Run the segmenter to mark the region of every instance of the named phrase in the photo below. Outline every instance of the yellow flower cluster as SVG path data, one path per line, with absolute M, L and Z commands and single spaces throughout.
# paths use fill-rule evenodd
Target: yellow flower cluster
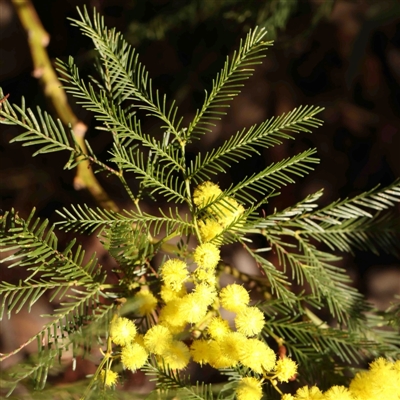
M 198 267 L 191 277 L 186 265 L 183 261 L 175 259 L 169 260 L 162 266 L 160 271 L 161 277 L 164 283 L 161 289 L 161 297 L 166 305 L 161 309 L 159 317 L 159 323 L 167 327 L 173 333 L 179 333 L 183 331 L 188 323 L 193 324 L 199 323 L 206 315 L 208 311 L 208 307 L 215 301 L 217 294 L 215 286 L 215 269 L 220 257 L 219 250 L 215 245 L 209 244 L 204 244 L 197 247 L 194 253 L 194 259 L 198 265 Z M 194 284 L 194 289 L 191 293 L 187 293 L 183 286 L 184 282 L 191 280 Z
M 174 340 L 172 333 L 166 326 L 159 325 L 155 325 L 147 331 L 147 332 L 144 336 L 144 343 L 147 350 L 156 355 L 163 358 L 165 363 L 169 364 L 170 368 L 177 369 L 182 369 L 186 367 L 189 362 L 190 356 L 189 349 L 186 344 L 178 340 Z
M 349 389 L 350 393 L 353 394 L 356 400 L 370 400 L 375 399 L 396 400 L 400 400 L 400 359 L 395 362 L 391 362 L 383 358 L 378 358 L 370 364 L 369 370 L 367 371 L 357 373 L 355 377 L 350 384 Z
M 369 370 L 357 373 L 351 382 L 348 388 L 344 386 L 334 386 L 323 393 L 317 386 L 310 387 L 306 386 L 298 389 L 295 395 L 285 394 L 280 398 L 283 400 L 382 400 L 400 400 L 400 360 L 392 362 L 383 358 L 378 358 L 370 364 Z
M 244 221 L 242 216 L 245 210 L 243 206 L 237 202 L 234 198 L 228 196 L 224 196 L 222 191 L 217 184 L 207 181 L 202 183 L 194 190 L 193 197 L 193 201 L 197 208 L 204 211 L 204 216 L 199 222 L 199 227 L 201 238 L 203 242 L 210 242 L 219 235 L 224 229 L 229 228 L 237 229 L 241 225 L 243 225 Z
M 147 360 L 148 354 L 144 347 L 139 343 L 140 339 L 140 335 L 137 335 L 137 330 L 135 324 L 127 318 L 123 317 L 118 317 L 112 321 L 110 328 L 110 337 L 113 342 L 114 343 L 121 346 L 121 361 L 125 368 L 135 371 L 143 366 Z M 111 372 L 107 370 L 107 374 Z
M 168 364 L 171 369 L 181 370 L 186 367 L 191 359 L 201 365 L 208 364 L 216 369 L 233 367 L 241 365 L 250 369 L 251 373 L 263 375 L 263 379 L 285 382 L 297 373 L 297 365 L 290 359 L 276 361 L 276 354 L 265 342 L 257 338 L 264 325 L 264 314 L 256 307 L 250 305 L 250 295 L 244 287 L 235 283 L 227 286 L 218 291 L 216 283 L 216 268 L 220 259 L 220 249 L 213 243 L 207 242 L 198 246 L 193 253 L 193 259 L 197 268 L 191 273 L 185 262 L 178 259 L 167 260 L 159 269 L 160 279 L 162 283 L 159 295 L 162 303 L 147 289 L 143 289 L 134 296 L 139 316 L 150 316 L 158 306 L 158 322 L 147 330 L 143 336 L 137 333 L 136 325 L 131 320 L 121 317 L 115 318 L 110 327 L 110 338 L 114 344 L 121 346 L 121 362 L 125 368 L 135 371 L 144 365 L 151 353 L 159 363 Z M 262 381 L 250 376 L 242 379 L 237 388 L 236 395 L 239 400 L 260 399 L 262 395 Z M 219 306 L 236 314 L 234 319 L 235 329 L 231 329 L 228 322 L 219 316 Z M 108 386 L 115 384 L 117 377 L 111 373 L 103 376 L 103 383 Z M 206 196 L 201 197 L 198 192 L 200 204 L 207 204 L 210 198 Z M 183 337 L 195 337 L 189 345 L 182 341 Z M 219 195 L 214 186 L 207 184 L 208 189 L 214 190 L 214 195 Z M 189 293 L 186 288 L 187 282 L 194 286 Z
M 253 377 L 246 377 L 241 380 L 236 390 L 236 398 L 239 400 L 260 400 L 262 397 L 262 384 L 264 379 L 267 379 L 273 382 L 276 378 L 281 382 L 286 382 L 297 373 L 297 364 L 289 358 L 285 357 L 275 362 L 274 360 L 269 367 L 269 370 L 274 370 L 269 374 L 265 374 L 265 371 L 255 371 L 263 374 L 264 378 L 259 380 Z M 265 355 L 263 354 L 254 353 L 259 357 L 265 357 Z M 342 400 L 339 396 L 336 400 Z
M 217 369 L 242 366 L 249 370 L 249 375 L 241 379 L 236 388 L 235 395 L 238 400 L 260 400 L 263 394 L 262 387 L 265 381 L 270 381 L 278 391 L 277 384 L 294 379 L 297 373 L 297 364 L 288 357 L 277 358 L 275 352 L 262 340 L 258 338 L 265 324 L 264 315 L 258 307 L 251 306 L 249 293 L 243 286 L 233 283 L 217 291 L 216 268 L 220 260 L 220 250 L 213 239 L 226 229 L 244 222 L 242 216 L 244 209 L 235 199 L 225 196 L 218 186 L 210 182 L 204 182 L 195 189 L 193 199 L 195 204 L 203 213 L 204 218 L 198 222 L 203 243 L 193 251 L 194 271 L 190 272 L 185 261 L 175 258 L 166 261 L 159 269 L 161 288 L 157 297 L 149 290 L 144 288 L 134 296 L 137 307 L 137 314 L 141 317 L 154 317 L 146 319 L 152 326 L 142 335 L 138 333 L 135 323 L 128 318 L 116 317 L 110 325 L 110 340 L 120 347 L 120 359 L 125 369 L 135 371 L 143 367 L 150 355 L 161 364 L 167 364 L 171 369 L 180 370 L 187 367 L 191 359 L 200 365 L 207 364 Z M 372 362 L 368 371 L 358 373 L 348 387 L 334 386 L 324 392 L 316 386 L 299 388 L 295 394 L 283 394 L 281 400 L 400 400 L 400 361 L 390 362 L 381 357 Z M 100 372 L 98 378 L 104 386 L 110 387 L 116 384 L 118 377 L 117 373 L 107 369 Z M 233 328 L 220 315 L 220 307 L 235 314 Z M 158 315 L 157 324 L 153 323 L 156 307 Z M 186 284 L 191 284 L 192 288 L 188 293 Z M 182 338 L 190 339 L 190 343 L 185 343 Z

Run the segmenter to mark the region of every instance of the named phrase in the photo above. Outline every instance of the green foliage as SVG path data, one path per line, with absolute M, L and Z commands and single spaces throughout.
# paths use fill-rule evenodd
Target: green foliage
M 94 346 L 102 347 L 105 355 L 85 395 L 87 399 L 95 393 L 108 393 L 97 380 L 102 367 L 111 368 L 112 361 L 120 356 L 118 349 L 114 354 L 108 333 L 110 320 L 123 313 L 136 320 L 138 331 L 144 334 L 159 318 L 159 309 L 148 317 L 138 316 L 139 303 L 132 300 L 140 287 L 150 287 L 159 302 L 160 274 L 154 256 L 158 254 L 177 256 L 192 262 L 191 236 L 202 242 L 201 224 L 208 218 L 218 224 L 225 213 L 233 213 L 242 206 L 244 211 L 229 221 L 211 241 L 219 246 L 240 243 L 263 272 L 263 277 L 240 276 L 244 282 L 251 280 L 267 300 L 257 304 L 267 318 L 260 337 L 266 344 L 283 346 L 299 365 L 300 383 L 320 382 L 324 387 L 347 380 L 344 367 L 351 363 L 361 365 L 366 358 L 382 355 L 395 358 L 399 356 L 400 342 L 396 333 L 399 327 L 399 305 L 395 303 L 385 314 L 375 312 L 352 285 L 346 271 L 336 264 L 340 259 L 336 252 L 351 252 L 355 249 L 398 253 L 399 220 L 384 211 L 400 200 L 400 179 L 383 189 L 379 187 L 350 199 L 339 200 L 323 208 L 317 207 L 322 190 L 283 210 L 264 216 L 262 206 L 284 186 L 309 173 L 318 161 L 315 149 L 310 149 L 270 165 L 223 190 L 202 208 L 195 202 L 193 194 L 198 185 L 228 171 L 232 164 L 260 153 L 261 149 L 278 145 L 300 133 L 307 133 L 323 124 L 316 116 L 322 107 L 302 106 L 288 113 L 239 131 L 220 146 L 204 154 L 199 152 L 188 165 L 185 148 L 192 140 L 200 140 L 212 130 L 213 121 L 220 119 L 263 57 L 271 42 L 265 40 L 265 30 L 257 28 L 249 32 L 232 56 L 228 57 L 205 96 L 204 103 L 187 127 L 183 127 L 174 102 L 169 103 L 164 95 L 153 91 L 151 79 L 136 52 L 115 29 L 107 29 L 101 16 L 95 12 L 91 18 L 85 9 L 72 24 L 93 41 L 100 62 L 99 77 L 88 82 L 81 78 L 72 58 L 57 63 L 67 91 L 86 109 L 93 113 L 101 131 L 112 133 L 113 143 L 108 162 L 99 161 L 87 142 L 88 152 L 83 151 L 75 141 L 73 130 L 65 128 L 48 114 L 4 101 L 0 113 L 1 123 L 20 126 L 25 131 L 12 140 L 40 147 L 34 155 L 59 151 L 67 152 L 70 156 L 65 168 L 74 168 L 83 160 L 89 160 L 97 171 L 116 175 L 132 200 L 132 208 L 118 212 L 83 205 L 71 206 L 58 212 L 62 219 L 57 226 L 66 231 L 96 233 L 118 266 L 111 272 L 98 263 L 95 255 L 87 257 L 75 239 L 59 250 L 55 227 L 34 217 L 34 210 L 25 221 L 12 209 L 0 218 L 0 251 L 7 255 L 0 261 L 10 268 L 19 268 L 25 276 L 18 282 L 1 281 L 0 286 L 1 303 L 0 318 L 10 318 L 24 307 L 30 308 L 42 297 L 55 305 L 49 322 L 29 341 L 2 359 L 21 351 L 29 342 L 38 341 L 38 361 L 23 367 L 9 382 L 11 391 L 25 378 L 32 377 L 38 388 L 44 388 L 47 375 L 60 355 L 71 347 L 75 355 L 85 356 Z M 157 382 L 151 398 L 214 399 L 234 399 L 236 387 L 244 376 L 259 376 L 243 366 L 220 370 L 229 380 L 221 389 L 202 381 L 192 385 L 189 377 L 172 368 L 157 356 L 152 356 L 141 369 Z M 142 132 L 140 118 L 142 112 L 159 122 L 160 134 L 155 136 Z M 169 204 L 151 213 L 142 210 L 146 197 L 156 203 L 161 199 Z M 325 309 L 337 323 L 329 325 L 314 314 L 315 309 Z M 267 248 L 255 248 L 252 241 L 258 235 L 266 240 Z M 126 184 L 128 175 L 133 175 L 139 184 L 136 192 Z M 187 342 L 195 338 L 197 327 L 189 332 L 181 332 Z M 269 258 L 271 251 L 278 255 L 278 266 Z M 264 393 L 270 393 L 277 385 L 271 381 Z M 292 290 L 293 283 L 308 290 Z M 174 238 L 181 238 L 178 246 L 172 242 Z

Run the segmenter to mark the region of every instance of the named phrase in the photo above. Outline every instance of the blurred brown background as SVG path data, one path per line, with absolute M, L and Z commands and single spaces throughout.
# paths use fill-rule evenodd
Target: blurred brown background
M 306 104 L 322 106 L 326 109 L 319 117 L 326 123 L 311 134 L 298 134 L 296 140 L 265 151 L 263 156 L 232 166 L 230 180 L 237 181 L 273 162 L 293 155 L 309 147 L 316 147 L 321 162 L 309 176 L 284 189 L 281 196 L 270 203 L 270 210 L 287 206 L 324 187 L 321 205 L 370 189 L 378 184 L 387 185 L 400 175 L 400 1 L 291 1 L 197 1 L 50 0 L 33 2 L 44 26 L 51 38 L 48 51 L 51 58 L 65 60 L 72 54 L 83 76 L 91 73 L 94 55 L 91 42 L 70 25 L 67 17 L 77 17 L 76 6 L 96 7 L 105 17 L 107 25 L 121 30 L 138 51 L 154 82 L 154 88 L 176 99 L 185 125 L 202 103 L 204 90 L 210 88 L 212 79 L 222 66 L 226 56 L 234 50 L 249 28 L 264 24 L 275 41 L 264 61 L 232 104 L 227 116 L 197 146 L 206 151 L 220 144 L 238 130 Z M 26 217 L 35 206 L 39 216 L 57 221 L 55 210 L 70 204 L 85 203 L 92 206 L 96 205 L 88 193 L 74 190 L 72 183 L 74 172 L 62 170 L 69 154 L 59 153 L 32 158 L 33 148 L 8 143 L 20 130 L 0 125 L 0 209 L 7 210 L 13 207 Z M 47 108 L 37 80 L 31 75 L 32 63 L 25 33 L 9 0 L 0 0 L 0 84 L 4 92 L 10 94 L 9 101 L 19 104 L 22 95 L 28 106 Z M 398 259 L 388 255 L 377 256 L 357 251 L 354 257 L 345 256 L 343 264 L 354 278 L 357 286 L 381 308 L 385 308 L 394 293 L 400 293 L 400 268 Z M 71 104 L 77 114 L 89 127 L 87 137 L 95 151 L 106 161 L 111 138 L 104 132 L 95 130 L 93 116 L 75 104 L 71 97 Z M 130 208 L 128 199 L 118 182 L 100 175 L 99 180 L 120 207 Z M 95 239 L 81 237 L 90 252 L 103 252 Z M 2 336 L 2 346 L 11 349 L 20 338 Z M 156 132 L 156 127 L 152 121 L 143 121 L 143 132 Z M 1 278 L 6 280 L 10 273 L 2 266 Z M 60 233 L 61 243 L 72 236 Z

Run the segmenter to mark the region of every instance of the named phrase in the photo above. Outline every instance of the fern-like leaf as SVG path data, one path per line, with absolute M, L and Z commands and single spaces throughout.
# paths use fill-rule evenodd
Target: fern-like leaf
M 114 29 L 108 29 L 104 23 L 104 18 L 94 10 L 92 20 L 85 7 L 83 13 L 78 9 L 80 20 L 72 19 L 73 25 L 79 27 L 82 33 L 90 38 L 93 42 L 103 62 L 108 65 L 109 73 L 111 77 L 111 85 L 114 98 L 119 98 L 120 101 L 127 100 L 131 100 L 135 102 L 135 107 L 148 111 L 150 115 L 155 117 L 161 120 L 164 128 L 171 131 L 177 138 L 180 137 L 179 131 L 179 127 L 181 120 L 175 122 L 177 111 L 177 107 L 173 104 L 168 108 L 166 104 L 166 96 L 160 96 L 157 90 L 155 97 L 152 92 L 152 83 L 145 68 L 138 60 L 138 55 L 134 49 L 123 39 L 121 34 Z
M 357 290 L 348 285 L 351 281 L 343 269 L 333 265 L 341 258 L 317 249 L 305 239 L 297 237 L 299 254 L 295 249 L 293 244 L 287 243 L 276 234 L 271 234 L 265 233 L 265 237 L 277 254 L 280 265 L 286 270 L 287 266 L 290 266 L 292 273 L 292 278 L 296 280 L 298 284 L 303 285 L 306 281 L 310 286 L 312 293 L 319 298 L 326 300 L 331 313 L 341 321 L 347 320 L 352 308 L 357 303 L 361 301 L 362 297 Z
M 250 202 L 258 200 L 248 191 L 256 192 L 264 196 L 269 192 L 271 192 L 289 183 L 293 183 L 295 182 L 290 175 L 303 176 L 314 168 L 311 165 L 319 162 L 320 160 L 311 156 L 316 153 L 315 149 L 310 149 L 293 157 L 285 159 L 279 162 L 272 164 L 259 173 L 254 174 L 240 182 L 235 186 L 227 191 L 227 195 L 232 195 L 244 202 Z
M 351 219 L 359 217 L 372 217 L 371 210 L 376 211 L 386 210 L 390 207 L 393 207 L 395 203 L 400 202 L 400 179 L 398 179 L 387 187 L 380 189 L 378 186 L 368 191 L 349 199 L 339 200 L 332 203 L 314 213 L 312 217 L 315 219 L 324 220 L 329 217 L 333 219 L 331 221 L 333 224 L 335 219 L 339 225 L 344 219 Z
M 8 318 L 14 312 L 19 312 L 25 304 L 30 308 L 43 294 L 51 290 L 50 301 L 56 300 L 61 302 L 61 306 L 52 314 L 47 316 L 52 319 L 42 330 L 16 350 L 17 352 L 36 339 L 41 343 L 51 343 L 56 347 L 62 347 L 65 343 L 65 333 L 71 334 L 82 325 L 82 318 L 88 322 L 96 319 L 97 313 L 102 306 L 99 296 L 107 296 L 102 291 L 102 286 L 106 276 L 98 266 L 97 260 L 94 253 L 88 261 L 84 262 L 85 253 L 80 246 L 74 248 L 75 241 L 70 242 L 62 252 L 57 249 L 57 239 L 53 232 L 53 227 L 46 229 L 48 224 L 46 220 L 42 222 L 39 218 L 34 219 L 34 209 L 26 221 L 21 218 L 13 211 L 8 212 L 1 218 L 0 233 L 0 252 L 12 252 L 0 262 L 12 263 L 9 267 L 18 266 L 26 269 L 31 274 L 17 284 L 12 284 L 4 282 L 0 282 L 0 293 L 2 297 L 0 318 L 7 309 Z M 3 357 L 8 357 L 13 352 Z
M 96 128 L 112 132 L 114 141 L 118 141 L 117 145 L 128 148 L 132 141 L 141 144 L 159 157 L 158 162 L 164 163 L 170 168 L 177 170 L 182 170 L 180 164 L 176 161 L 179 157 L 178 150 L 173 146 L 166 145 L 165 141 L 160 141 L 149 135 L 142 132 L 140 122 L 134 114 L 135 113 L 125 111 L 120 104 L 110 100 L 105 91 L 101 89 L 98 94 L 89 82 L 87 85 L 79 76 L 79 72 L 72 57 L 70 57 L 67 64 L 58 59 L 58 69 L 63 76 L 62 81 L 66 82 L 64 89 L 78 99 L 77 103 L 82 105 L 86 109 L 95 113 L 96 119 L 104 124 Z
M 217 148 L 206 154 L 203 160 L 201 154 L 197 155 L 189 170 L 188 175 L 196 182 L 202 179 L 210 179 L 211 176 L 220 172 L 226 173 L 226 168 L 230 168 L 232 162 L 238 162 L 242 159 L 246 159 L 254 154 L 260 154 L 258 149 L 262 148 L 266 148 L 281 144 L 284 139 L 293 139 L 291 133 L 304 132 L 310 132 L 309 128 L 315 128 L 321 125 L 322 121 L 314 117 L 324 108 L 310 106 L 308 107 L 300 107 L 278 117 L 269 119 L 258 126 L 254 125 L 249 129 L 238 132 L 225 142 L 221 147 Z
M 11 142 L 22 142 L 22 146 L 42 146 L 32 155 L 34 156 L 47 153 L 61 151 L 67 151 L 71 153 L 70 159 L 66 165 L 66 168 L 73 168 L 81 161 L 84 154 L 82 150 L 74 139 L 74 136 L 70 129 L 67 133 L 60 119 L 54 120 L 47 112 L 42 112 L 38 106 L 37 111 L 37 116 L 30 108 L 26 109 L 24 98 L 22 98 L 21 108 L 15 104 L 11 105 L 6 99 L 2 104 L 0 111 L 0 116 L 3 124 L 16 125 L 20 126 L 26 131 L 11 140 Z
M 142 186 L 148 190 L 151 196 L 158 193 L 164 196 L 169 201 L 175 201 L 179 203 L 185 202 L 186 198 L 184 194 L 184 182 L 179 175 L 174 174 L 174 169 L 169 168 L 168 165 L 154 164 L 150 164 L 145 161 L 143 152 L 140 149 L 134 152 L 131 148 L 129 152 L 123 147 L 114 146 L 111 161 L 119 165 L 127 171 L 133 171 L 142 182 Z
M 273 43 L 263 41 L 266 31 L 263 29 L 255 29 L 248 33 L 244 42 L 241 41 L 238 51 L 234 53 L 231 59 L 227 58 L 221 71 L 213 81 L 210 95 L 206 91 L 204 103 L 202 107 L 196 114 L 185 135 L 187 139 L 203 134 L 210 131 L 210 127 L 214 126 L 213 120 L 219 120 L 225 113 L 219 109 L 229 106 L 229 102 L 240 93 L 240 88 L 244 86 L 242 82 L 252 76 L 254 70 L 254 66 L 261 63 L 261 59 L 265 57 L 264 51 Z

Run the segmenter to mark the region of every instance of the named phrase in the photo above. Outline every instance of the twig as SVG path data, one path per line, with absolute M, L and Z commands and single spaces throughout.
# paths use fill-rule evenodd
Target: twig
M 30 0 L 11 0 L 14 6 L 17 14 L 23 27 L 27 33 L 29 45 L 33 63 L 33 70 L 32 75 L 39 80 L 43 87 L 43 91 L 45 96 L 62 122 L 66 125 L 71 124 L 76 140 L 86 154 L 87 150 L 84 138 L 87 128 L 85 124 L 77 118 L 70 106 L 65 92 L 60 82 L 49 58 L 46 48 L 50 39 L 49 35 L 45 30 Z M 89 161 L 84 161 L 78 164 L 76 174 L 74 180 L 74 186 L 76 190 L 86 188 L 100 205 L 105 209 L 118 210 L 117 205 L 110 199 L 108 195 L 98 182 L 91 168 Z

